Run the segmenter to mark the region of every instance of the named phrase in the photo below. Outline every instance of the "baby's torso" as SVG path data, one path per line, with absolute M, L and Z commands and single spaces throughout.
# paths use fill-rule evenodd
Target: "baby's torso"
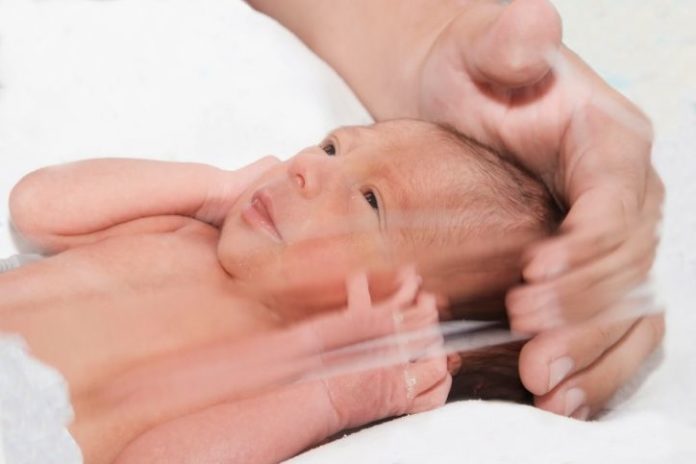
M 119 373 L 165 355 L 183 352 L 223 340 L 229 341 L 272 328 L 276 323 L 276 319 L 259 305 L 242 297 L 235 290 L 230 278 L 219 265 L 216 256 L 217 233 L 213 228 L 189 227 L 173 233 L 124 236 L 73 249 L 37 263 L 0 275 L 0 332 L 17 332 L 25 338 L 35 356 L 60 370 L 67 379 L 74 395 L 92 390 Z

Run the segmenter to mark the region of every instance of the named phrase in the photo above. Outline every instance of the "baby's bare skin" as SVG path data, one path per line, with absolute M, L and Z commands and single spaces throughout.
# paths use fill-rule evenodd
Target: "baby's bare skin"
M 235 292 L 230 280 L 218 264 L 215 253 L 218 232 L 206 225 L 191 223 L 176 232 L 116 237 L 94 244 L 75 248 L 48 259 L 0 276 L 1 312 L 0 331 L 22 333 L 35 356 L 60 370 L 69 383 L 77 418 L 73 430 L 87 455 L 87 462 L 98 462 L 93 457 L 106 455 L 101 447 L 93 456 L 81 435 L 92 433 L 89 422 L 81 421 L 82 417 L 97 418 L 111 409 L 110 399 L 119 396 L 112 388 L 119 375 L 171 353 L 179 353 L 222 340 L 232 340 L 276 327 L 278 319 L 259 305 Z M 145 424 L 123 424 L 123 438 L 129 438 Z
M 21 332 L 30 344 L 35 355 L 51 364 L 59 365 L 76 394 L 98 388 L 98 383 L 137 361 L 228 337 L 235 337 L 273 327 L 278 319 L 263 307 L 234 292 L 234 284 L 217 262 L 215 251 L 218 232 L 208 226 L 193 221 L 175 232 L 114 237 L 101 242 L 71 249 L 48 259 L 0 276 L 3 299 L 1 330 Z M 73 323 L 80 319 L 79 327 Z
M 262 410 L 275 410 L 276 421 L 284 427 L 292 427 L 298 416 L 278 413 L 287 404 L 313 412 L 305 421 L 316 421 L 309 433 L 284 436 L 286 444 L 269 453 L 267 460 L 258 454 L 253 462 L 275 461 L 283 451 L 286 457 L 349 426 L 354 426 L 408 411 L 413 398 L 383 394 L 404 385 L 403 370 L 396 368 L 335 379 L 326 384 L 316 382 L 280 389 L 284 392 L 235 402 L 234 395 L 215 408 L 186 390 L 168 389 L 168 396 L 153 408 L 153 396 L 146 391 L 160 380 L 162 360 L 171 354 L 179 360 L 216 344 L 229 344 L 277 329 L 283 318 L 249 298 L 229 278 L 216 260 L 217 229 L 192 221 L 175 232 L 114 237 L 95 244 L 75 248 L 45 260 L 0 276 L 1 331 L 22 333 L 36 357 L 58 368 L 68 381 L 77 418 L 72 429 L 89 463 L 112 462 L 133 439 L 136 445 L 118 462 L 155 462 L 155 457 L 169 463 L 174 455 L 152 456 L 163 446 L 172 451 L 181 434 L 200 435 L 200 444 L 227 446 L 236 441 L 221 432 L 230 432 L 228 412 L 245 417 L 241 428 L 268 428 Z M 436 379 L 418 383 L 422 389 L 447 378 L 446 370 L 433 370 L 432 361 L 422 374 Z M 374 378 L 391 379 L 392 387 L 374 387 Z M 344 339 L 351 340 L 345 320 L 338 327 Z M 227 424 L 221 431 L 210 430 L 211 420 Z M 179 452 L 204 453 L 207 448 L 199 445 Z M 435 401 L 443 401 L 449 386 L 443 387 Z M 356 341 L 366 330 L 356 325 Z M 416 407 L 423 408 L 430 399 L 420 399 Z M 330 338 L 333 329 L 329 326 L 321 330 Z M 359 397 L 351 393 L 362 384 Z M 228 452 L 244 453 L 243 446 Z M 417 376 L 420 366 L 410 366 Z M 196 462 L 207 462 L 202 454 Z M 433 303 L 430 314 L 437 316 Z M 389 325 L 380 330 L 387 335 Z M 133 390 L 146 392 L 135 396 Z
M 309 334 L 346 344 L 394 332 L 392 312 L 412 308 L 427 315 L 410 318 L 410 326 L 421 327 L 438 320 L 433 300 L 414 302 L 418 285 L 413 286 L 409 298 L 387 307 L 382 325 L 358 323 L 368 312 L 356 313 L 356 308 L 373 308 L 365 285 L 343 321 L 290 330 L 282 339 L 265 338 L 290 323 L 345 306 L 346 296 L 332 286 L 319 295 L 276 292 L 275 282 L 302 274 L 325 278 L 327 272 L 352 267 L 368 258 L 384 239 L 377 225 L 382 221 L 356 181 L 371 175 L 373 185 L 382 165 L 371 162 L 375 155 L 399 150 L 402 164 L 408 148 L 414 161 L 422 154 L 415 137 L 405 146 L 382 146 L 379 130 L 360 129 L 341 136 L 356 152 L 327 164 L 323 147 L 305 150 L 288 165 L 272 162 L 271 171 L 255 188 L 252 177 L 237 193 L 215 198 L 212 209 L 206 195 L 220 183 L 220 172 L 197 166 L 129 160 L 99 160 L 40 173 L 19 185 L 10 204 L 19 231 L 55 255 L 42 261 L 0 276 L 0 330 L 24 335 L 34 355 L 59 369 L 68 380 L 77 417 L 72 429 L 89 463 L 177 462 L 187 456 L 197 463 L 228 461 L 271 462 L 286 458 L 342 430 L 394 415 L 431 408 L 443 404 L 449 387 L 445 358 L 289 387 L 264 395 L 262 388 L 278 384 L 279 378 L 246 380 L 243 375 L 198 376 L 198 369 L 221 362 L 254 361 L 265 351 L 287 357 L 288 347 L 315 350 L 316 346 L 305 347 Z M 256 219 L 243 219 L 260 187 L 273 198 L 274 225 L 282 235 L 283 245 L 269 238 L 268 229 Z M 360 234 L 331 235 L 333 241 L 316 243 L 299 235 L 318 236 L 339 217 L 357 217 Z M 352 176 L 345 185 L 337 181 L 336 172 Z M 266 419 L 270 410 L 277 416 L 271 427 Z M 397 192 L 385 187 L 380 200 Z M 299 431 L 297 408 L 305 411 Z M 275 369 L 268 359 L 259 371 Z M 270 257 L 257 251 L 270 250 Z
M 149 463 L 192 462 L 200 463 L 235 462 L 276 462 L 347 428 L 359 426 L 383 418 L 430 409 L 444 403 L 451 384 L 446 361 L 441 355 L 387 368 L 346 374 L 321 381 L 299 383 L 249 398 L 219 404 L 172 421 L 145 434 L 131 444 L 119 458 L 118 463 Z M 396 331 L 422 329 L 438 319 L 432 295 L 421 293 L 416 304 L 411 303 L 420 285 L 414 274 L 405 278 L 399 291 L 386 302 L 374 306 L 360 297 L 367 291 L 366 280 L 363 288 L 349 289 L 349 305 L 347 309 L 301 325 L 279 337 L 264 337 L 264 350 L 283 350 L 278 363 L 283 364 L 288 357 L 288 351 L 319 339 L 326 349 L 340 347 L 342 343 L 357 342 L 373 336 L 392 334 Z

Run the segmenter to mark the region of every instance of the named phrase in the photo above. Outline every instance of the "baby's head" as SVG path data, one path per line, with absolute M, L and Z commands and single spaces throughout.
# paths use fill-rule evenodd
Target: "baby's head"
M 254 284 L 268 294 L 289 299 L 297 289 L 303 289 L 302 302 L 313 301 L 319 306 L 337 306 L 345 296 L 342 287 L 345 275 L 355 270 L 393 268 L 402 263 L 415 262 L 428 290 L 453 301 L 495 293 L 519 280 L 519 266 L 516 252 L 527 242 L 551 232 L 557 223 L 558 215 L 551 198 L 542 185 L 510 162 L 474 141 L 438 125 L 412 120 L 396 120 L 365 127 L 348 127 L 335 130 L 320 144 L 303 150 L 291 159 L 269 171 L 242 195 L 225 220 L 218 251 L 220 262 L 231 275 Z M 318 299 L 307 298 L 308 287 L 317 295 Z

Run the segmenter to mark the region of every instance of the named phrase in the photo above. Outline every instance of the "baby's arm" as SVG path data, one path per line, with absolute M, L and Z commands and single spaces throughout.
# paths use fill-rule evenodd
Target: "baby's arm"
M 178 229 L 193 218 L 217 226 L 221 223 L 227 210 L 247 185 L 275 161 L 265 158 L 239 171 L 226 171 L 202 164 L 126 159 L 96 159 L 41 169 L 28 175 L 15 186 L 10 197 L 10 209 L 13 223 L 17 231 L 32 244 L 48 252 L 55 252 L 78 245 L 93 242 L 113 235 L 140 232 L 164 232 Z
M 359 426 L 388 417 L 431 409 L 444 404 L 451 382 L 444 356 L 436 356 L 389 367 L 357 372 L 279 388 L 255 397 L 222 403 L 178 418 L 154 428 L 132 441 L 116 460 L 116 464 L 173 464 L 194 462 L 198 464 L 229 463 L 261 464 L 278 462 L 326 439 L 342 430 Z M 374 305 L 370 301 L 367 281 L 359 276 L 350 283 L 348 309 L 312 322 L 312 332 L 321 341 L 320 345 L 333 348 L 400 331 L 423 330 L 437 321 L 437 310 L 433 296 L 421 294 L 413 301 L 419 285 L 415 275 L 405 275 L 401 289 L 386 302 Z M 415 344 L 424 349 L 424 340 Z M 296 342 L 301 345 L 307 341 L 302 338 Z M 238 381 L 243 384 L 246 380 L 237 376 Z M 398 351 L 407 345 L 393 347 Z M 389 355 L 389 349 L 379 353 Z M 278 369 L 287 361 L 282 360 Z
M 113 464 L 171 464 L 186 463 L 209 464 L 224 462 L 254 464 L 279 462 L 340 431 L 337 418 L 321 383 L 313 382 L 282 389 L 257 397 L 215 406 L 170 422 L 143 435 L 130 444 Z

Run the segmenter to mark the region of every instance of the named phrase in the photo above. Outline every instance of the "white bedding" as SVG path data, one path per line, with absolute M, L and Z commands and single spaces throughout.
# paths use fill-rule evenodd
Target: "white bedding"
M 14 253 L 7 220 L 6 197 L 19 176 L 42 165 L 95 156 L 123 156 L 202 161 L 226 167 L 241 166 L 264 154 L 290 156 L 303 146 L 315 143 L 334 126 L 369 122 L 368 115 L 337 76 L 280 27 L 236 0 L 43 0 L 0 0 L 0 258 Z M 655 119 L 657 131 L 655 161 L 668 186 L 664 235 L 656 269 L 663 298 L 669 309 L 664 361 L 651 374 L 630 387 L 601 422 L 583 423 L 558 417 L 527 407 L 502 403 L 460 402 L 430 413 L 383 423 L 296 457 L 294 463 L 557 462 L 696 462 L 696 346 L 692 334 L 696 327 L 696 312 L 693 307 L 696 272 L 696 184 L 692 179 L 696 174 L 696 31 L 696 0 L 648 0 L 640 1 L 565 0 L 556 2 L 564 17 L 566 41 L 617 87 L 640 104 Z

